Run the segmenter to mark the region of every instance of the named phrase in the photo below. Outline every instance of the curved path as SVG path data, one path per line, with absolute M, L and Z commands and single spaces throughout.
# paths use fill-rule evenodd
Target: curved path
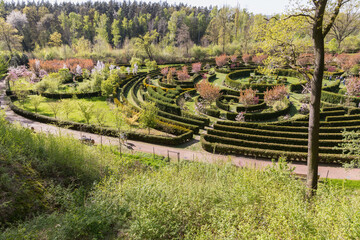
M 128 141 L 127 148 L 133 151 L 137 151 L 149 153 L 153 153 L 167 157 L 168 155 L 173 160 L 181 159 L 186 160 L 206 162 L 218 162 L 231 161 L 234 165 L 261 168 L 272 165 L 272 162 L 268 160 L 234 156 L 226 156 L 207 152 L 201 149 L 202 150 L 195 151 L 182 148 L 191 145 L 199 141 L 195 139 L 191 142 L 178 147 L 172 147 L 157 145 L 135 141 Z M 40 131 L 55 134 L 68 134 L 68 135 L 78 139 L 82 136 L 90 137 L 95 140 L 96 143 L 100 144 L 100 135 L 87 133 L 58 127 L 41 123 L 25 118 L 14 113 L 7 105 L 8 99 L 5 95 L 5 85 L 4 81 L 0 81 L 0 95 L 1 107 L 5 109 L 6 117 L 10 122 L 18 122 L 25 127 L 31 128 L 32 127 L 38 132 Z M 321 164 L 319 167 L 319 174 L 321 178 L 347 179 L 354 180 L 360 180 L 360 169 L 346 169 L 337 165 Z M 295 168 L 294 172 L 297 174 L 306 174 L 306 163 L 300 162 L 294 162 L 289 165 Z M 103 143 L 106 144 L 118 145 L 118 139 L 111 137 L 103 137 Z

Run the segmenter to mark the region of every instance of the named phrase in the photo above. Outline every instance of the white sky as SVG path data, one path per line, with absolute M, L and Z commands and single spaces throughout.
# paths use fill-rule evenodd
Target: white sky
M 238 5 L 242 8 L 246 8 L 251 12 L 256 14 L 259 13 L 270 15 L 276 13 L 280 13 L 284 11 L 289 3 L 289 0 L 162 0 L 163 2 L 167 2 L 170 4 L 178 3 L 182 3 L 193 6 L 208 6 L 212 5 L 213 6 L 217 5 L 219 6 L 228 5 L 234 7 Z M 82 2 L 86 0 L 50 0 L 50 2 L 56 2 L 54 1 L 61 2 L 65 1 L 78 2 Z M 153 2 L 159 2 L 159 0 L 138 0 L 136 1 Z M 7 1 L 12 1 L 10 0 L 4 0 Z M 123 1 L 119 0 L 117 1 Z M 129 0 L 132 1 L 134 0 Z

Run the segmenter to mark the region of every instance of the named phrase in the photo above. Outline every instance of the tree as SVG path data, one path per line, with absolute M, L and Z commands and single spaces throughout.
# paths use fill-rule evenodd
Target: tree
M 87 124 L 89 124 L 92 117 L 93 117 L 94 111 L 93 106 L 94 108 L 94 104 L 83 100 L 79 100 L 77 104 L 78 104 L 78 108 L 83 116 Z
M 245 106 L 258 104 L 259 100 L 259 98 L 260 97 L 256 96 L 257 90 L 252 90 L 254 89 L 248 88 L 250 89 L 240 90 L 239 102 L 245 105 Z
M 151 32 L 147 32 L 145 35 L 141 36 L 138 36 L 140 37 L 136 39 L 136 41 L 135 45 L 140 48 L 143 49 L 148 56 L 150 60 L 153 60 L 153 55 L 152 44 L 158 36 L 159 35 L 156 30 L 152 30 Z
M 21 46 L 21 42 L 23 38 L 22 36 L 18 35 L 18 30 L 16 29 L 10 24 L 5 21 L 4 18 L 0 18 L 0 41 L 3 41 L 6 45 L 8 49 L 12 54 L 14 48 L 15 49 L 19 49 Z
M 65 113 L 67 119 L 69 119 L 69 114 L 73 112 L 74 110 L 74 104 L 73 100 L 69 99 L 62 99 L 61 102 L 62 111 Z
M 62 37 L 60 33 L 56 32 L 55 32 L 51 34 L 50 37 L 49 45 L 52 46 L 56 46 L 54 47 L 60 46 L 62 42 L 61 37 Z
M 350 4 L 349 2 L 342 13 L 340 11 L 332 27 L 329 35 L 332 35 L 336 40 L 338 49 L 341 49 L 341 43 L 348 37 L 353 34 L 355 34 L 359 31 L 360 27 L 359 28 L 360 22 L 360 2 L 358 1 L 354 2 Z
M 320 121 L 320 107 L 322 83 L 323 78 L 325 53 L 324 46 L 324 39 L 331 29 L 342 6 L 351 0 L 312 0 L 306 7 L 298 5 L 297 10 L 292 16 L 296 16 L 300 15 L 305 17 L 310 23 L 312 27 L 312 31 L 311 35 L 313 40 L 315 61 L 314 62 L 314 72 L 310 82 L 311 86 L 311 94 L 309 108 L 310 108 L 308 138 L 308 149 L 307 166 L 308 164 L 307 177 L 308 197 L 312 196 L 317 188 L 318 184 L 319 141 Z
M 104 127 L 106 119 L 105 116 L 106 118 L 106 111 L 102 108 L 97 108 L 96 110 L 95 108 L 94 115 L 95 119 L 101 130 L 100 131 L 100 136 L 101 140 L 100 138 L 101 145 L 102 147 L 103 139 L 102 128 Z
M 157 118 L 158 108 L 156 107 L 154 103 L 147 103 L 145 104 L 144 104 L 141 112 L 139 118 L 139 122 L 142 127 L 148 129 L 148 134 L 150 134 L 150 129 L 156 127 L 157 123 Z
M 111 26 L 111 33 L 113 37 L 113 39 L 112 40 L 115 47 L 119 47 L 121 38 L 120 25 L 120 20 L 116 19 L 115 18 Z
M 44 100 L 44 97 L 43 97 L 39 95 L 31 95 L 30 97 L 29 95 L 31 105 L 33 106 L 36 113 L 38 112 L 38 109 L 40 105 Z
M 212 103 L 222 95 L 220 92 L 220 88 L 209 83 L 207 79 L 205 79 L 196 84 L 196 89 L 199 93 L 202 98 L 211 105 Z
M 52 102 L 48 102 L 48 105 L 53 113 L 55 118 L 57 118 L 58 113 L 59 113 L 62 108 L 62 106 L 59 101 L 54 101 Z

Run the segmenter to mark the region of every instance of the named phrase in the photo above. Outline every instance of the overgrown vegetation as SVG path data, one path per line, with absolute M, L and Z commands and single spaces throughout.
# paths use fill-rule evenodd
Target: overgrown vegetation
M 1 177 L 2 203 L 0 208 L 2 228 L 1 239 L 104 239 L 164 239 L 245 238 L 338 238 L 351 239 L 360 237 L 356 227 L 359 216 L 360 195 L 358 191 L 348 191 L 346 186 L 351 185 L 332 181 L 321 184 L 317 195 L 311 204 L 305 200 L 305 185 L 293 176 L 283 160 L 276 166 L 263 170 L 233 167 L 230 163 L 212 164 L 182 162 L 178 164 L 167 164 L 161 159 L 138 155 L 117 154 L 108 148 L 100 149 L 84 145 L 76 140 L 63 136 L 36 134 L 19 126 L 10 125 L 1 117 L 0 122 Z

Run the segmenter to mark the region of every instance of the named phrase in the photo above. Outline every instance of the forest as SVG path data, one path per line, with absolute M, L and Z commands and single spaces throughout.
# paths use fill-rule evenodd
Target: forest
M 192 61 L 192 59 L 201 60 L 207 57 L 214 57 L 223 53 L 240 55 L 244 54 L 257 55 L 262 53 L 261 41 L 258 37 L 259 30 L 269 16 L 251 13 L 245 9 L 229 7 L 194 7 L 183 5 L 170 5 L 165 2 L 160 3 L 130 2 L 122 1 L 72 3 L 68 2 L 57 3 L 43 2 L 6 2 L 2 1 L 0 5 L 0 14 L 3 27 L 0 31 L 1 49 L 8 51 L 23 51 L 29 53 L 29 57 L 47 60 L 72 58 L 77 57 L 98 60 L 113 61 L 124 64 L 128 63 L 132 57 L 149 58 L 159 63 Z M 326 40 L 326 48 L 329 53 L 356 52 L 360 49 L 359 24 L 359 11 L 352 5 L 344 9 L 339 15 Z M 310 41 L 310 32 L 300 27 L 297 31 L 299 41 Z M 308 47 L 307 52 L 312 52 Z

